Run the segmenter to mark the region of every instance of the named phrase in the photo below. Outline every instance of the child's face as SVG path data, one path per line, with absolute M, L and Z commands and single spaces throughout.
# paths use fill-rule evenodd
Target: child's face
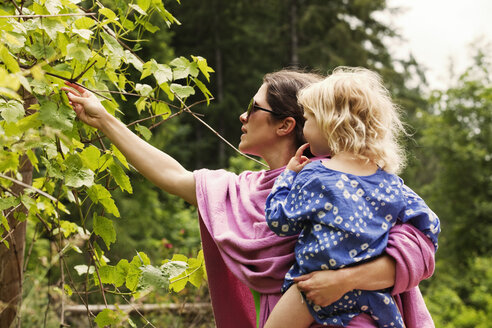
M 330 155 L 330 149 L 328 148 L 328 144 L 323 132 L 318 125 L 315 118 L 313 113 L 309 112 L 305 112 L 304 115 L 305 119 L 306 119 L 303 130 L 303 133 L 307 141 L 310 145 L 310 150 L 314 156 L 323 156 Z

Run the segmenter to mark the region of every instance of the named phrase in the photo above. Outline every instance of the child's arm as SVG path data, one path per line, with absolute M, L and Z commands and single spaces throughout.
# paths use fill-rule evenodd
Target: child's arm
M 400 214 L 398 218 L 402 223 L 410 223 L 418 229 L 431 240 L 436 250 L 438 246 L 437 240 L 440 232 L 440 222 L 437 216 L 427 205 L 422 198 L 406 185 L 402 185 L 401 189 L 406 205 L 404 209 Z
M 280 236 L 286 236 L 298 234 L 302 229 L 300 222 L 302 219 L 302 215 L 297 215 L 294 209 L 295 205 L 290 203 L 292 198 L 296 204 L 300 201 L 302 201 L 302 189 L 297 189 L 294 180 L 298 174 L 293 171 L 285 170 L 276 180 L 271 192 L 267 198 L 265 211 L 267 223 L 271 230 Z
M 266 220 L 271 230 L 280 236 L 294 235 L 300 232 L 302 228 L 300 224 L 304 213 L 294 209 L 295 205 L 287 204 L 293 201 L 295 204 L 299 204 L 303 198 L 301 190 L 296 190 L 296 186 L 294 186 L 294 181 L 297 175 L 305 165 L 309 163 L 309 159 L 301 154 L 310 144 L 304 144 L 297 150 L 296 155 L 292 157 L 287 166 L 285 171 L 277 178 L 271 191 L 266 201 Z M 296 181 L 297 186 L 300 181 Z

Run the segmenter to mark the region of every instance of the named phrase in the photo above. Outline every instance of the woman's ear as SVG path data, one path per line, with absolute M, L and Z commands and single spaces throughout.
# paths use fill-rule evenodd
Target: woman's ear
M 288 118 L 284 118 L 280 123 L 277 128 L 277 134 L 280 136 L 284 136 L 290 134 L 294 129 L 296 125 L 296 123 L 295 119 L 291 117 L 286 117 Z

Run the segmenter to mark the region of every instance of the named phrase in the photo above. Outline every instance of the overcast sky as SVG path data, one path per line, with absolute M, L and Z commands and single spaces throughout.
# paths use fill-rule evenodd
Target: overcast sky
M 473 43 L 492 43 L 492 0 L 388 0 L 389 6 L 407 8 L 400 14 L 389 18 L 394 27 L 398 28 L 406 41 L 400 44 L 394 44 L 390 47 L 397 57 L 406 57 L 410 51 L 427 69 L 427 76 L 433 88 L 446 87 L 446 83 L 449 79 L 449 65 L 452 58 L 458 73 L 470 64 L 471 54 L 469 45 Z

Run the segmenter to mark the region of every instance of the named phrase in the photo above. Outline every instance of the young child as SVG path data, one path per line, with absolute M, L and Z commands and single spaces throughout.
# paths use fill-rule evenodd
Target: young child
M 308 144 L 301 147 L 287 165 L 286 169 L 277 179 L 266 203 L 266 217 L 269 227 L 280 236 L 300 234 L 295 249 L 296 262 L 286 275 L 282 290 L 284 294 L 270 316 L 265 327 L 308 327 L 314 320 L 320 324 L 335 326 L 347 326 L 352 318 L 363 312 L 370 314 L 380 327 L 406 327 L 391 294 L 387 290 L 373 291 L 353 290 L 329 306 L 321 307 L 300 296 L 294 278 L 317 270 L 334 270 L 372 259 L 382 254 L 387 244 L 389 231 L 398 220 L 411 223 L 426 235 L 437 248 L 437 237 L 440 230 L 439 220 L 420 197 L 407 187 L 396 174 L 404 166 L 404 153 L 396 139 L 404 130 L 396 107 L 378 75 L 366 69 L 340 67 L 324 80 L 309 86 L 301 91 L 298 98 L 305 111 L 304 134 L 312 153 L 320 158 L 330 155 L 332 159 L 310 161 L 301 153 L 307 148 Z

